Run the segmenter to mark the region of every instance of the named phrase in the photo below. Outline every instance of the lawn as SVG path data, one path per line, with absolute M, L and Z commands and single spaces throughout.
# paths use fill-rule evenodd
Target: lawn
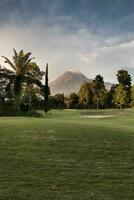
M 0 120 L 0 200 L 85 200 L 134 200 L 134 110 L 128 110 L 130 109 L 122 111 L 114 110 L 99 111 L 99 112 L 93 110 L 83 111 L 72 111 L 68 110 L 64 111 L 52 111 L 42 118 L 8 117 L 1 117 Z M 82 117 L 85 115 L 112 115 L 112 117 L 98 119 L 94 118 Z

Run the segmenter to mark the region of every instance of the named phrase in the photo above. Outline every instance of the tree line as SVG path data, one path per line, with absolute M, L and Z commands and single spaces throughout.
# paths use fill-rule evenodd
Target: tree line
M 106 90 L 104 80 L 101 75 L 97 75 L 92 81 L 88 82 L 84 82 L 81 86 L 78 93 L 72 93 L 68 95 L 61 94 L 57 94 L 53 96 L 51 94 L 48 83 L 48 65 L 47 63 L 45 71 L 41 71 L 38 65 L 33 61 L 34 57 L 31 57 L 31 53 L 26 53 L 22 50 L 18 53 L 14 48 L 14 53 L 12 61 L 6 57 L 2 56 L 5 62 L 10 67 L 4 67 L 0 66 L 0 115 L 5 114 L 10 114 L 23 112 L 30 113 L 35 110 L 43 110 L 47 113 L 51 109 L 83 109 L 94 108 L 98 109 L 111 108 L 120 108 L 120 109 L 134 106 L 134 84 L 133 86 L 130 74 L 125 70 L 121 70 L 117 71 L 117 79 L 118 83 L 113 85 L 110 90 Z M 43 82 L 43 77 L 46 79 Z
M 122 69 L 122 70 L 117 71 L 117 79 L 118 83 L 117 84 L 113 84 L 110 90 L 106 90 L 104 80 L 102 76 L 101 75 L 97 75 L 94 79 L 93 81 L 88 82 L 84 82 L 80 88 L 79 92 L 76 94 L 77 93 L 72 93 L 68 96 L 64 96 L 64 94 L 57 94 L 54 96 L 50 96 L 50 107 L 55 108 L 59 108 L 82 109 L 97 108 L 95 109 L 113 108 L 117 108 L 121 109 L 124 108 L 133 107 L 134 105 L 134 85 L 132 85 L 132 82 L 131 77 L 128 71 Z

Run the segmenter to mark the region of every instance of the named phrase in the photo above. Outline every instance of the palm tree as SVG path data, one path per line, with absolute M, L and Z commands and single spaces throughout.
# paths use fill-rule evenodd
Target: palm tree
M 31 61 L 35 58 L 30 58 L 31 54 L 30 52 L 25 54 L 23 50 L 21 50 L 18 54 L 15 49 L 13 49 L 14 51 L 13 62 L 8 59 L 7 57 L 3 56 L 1 56 L 5 59 L 5 63 L 6 63 L 10 66 L 12 70 L 10 70 L 4 67 L 0 67 L 0 78 L 5 78 L 9 79 L 9 83 L 7 87 L 10 88 L 12 87 L 13 89 L 13 93 L 17 110 L 21 109 L 20 108 L 20 103 L 23 86 L 24 83 L 29 84 L 35 84 L 42 88 L 43 86 L 43 84 L 41 82 L 42 77 L 44 74 L 44 72 L 40 71 L 40 70 L 36 63 Z

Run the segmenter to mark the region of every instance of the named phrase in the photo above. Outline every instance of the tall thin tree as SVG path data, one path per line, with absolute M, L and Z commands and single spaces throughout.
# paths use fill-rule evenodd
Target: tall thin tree
M 44 94 L 45 92 L 44 97 L 45 105 L 44 109 L 45 113 L 47 113 L 49 109 L 49 97 L 50 91 L 48 83 L 48 62 L 46 65 L 45 79 L 45 89 Z

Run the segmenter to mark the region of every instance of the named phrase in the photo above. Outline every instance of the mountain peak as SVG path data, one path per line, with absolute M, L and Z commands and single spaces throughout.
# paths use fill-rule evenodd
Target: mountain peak
M 77 71 L 73 70 L 70 70 L 66 71 L 74 74 L 83 74 L 81 72 L 76 70 Z
M 73 71 L 74 74 L 79 74 L 77 75 L 83 74 L 79 71 Z
M 51 95 L 54 95 L 60 93 L 65 93 L 63 94 L 67 95 L 74 92 L 77 93 L 79 90 L 82 84 L 86 81 L 91 81 L 91 79 L 89 79 L 83 74 L 79 71 L 73 71 L 69 70 L 67 71 L 54 81 L 50 83 L 50 87 Z M 112 84 L 108 83 L 105 84 L 105 85 L 107 89 L 111 89 L 110 88 Z
M 83 74 L 79 71 L 67 70 L 69 71 L 67 71 L 62 75 L 66 74 L 65 75 L 69 74 L 72 75 L 80 75 L 81 73 L 81 75 Z
M 68 70 L 68 71 L 61 75 L 61 76 L 51 83 L 50 82 L 50 86 L 51 94 L 53 95 L 58 93 L 62 93 L 69 94 L 73 92 L 78 92 L 80 87 L 83 83 L 85 81 L 89 81 L 89 79 L 84 75 L 80 72 L 78 71 L 74 71 Z

